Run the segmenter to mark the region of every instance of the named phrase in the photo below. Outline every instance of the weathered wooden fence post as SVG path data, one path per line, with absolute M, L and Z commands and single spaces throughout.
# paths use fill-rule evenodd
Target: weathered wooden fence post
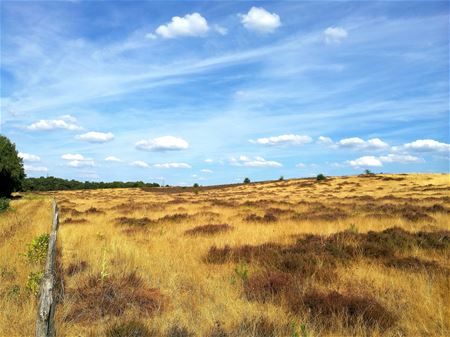
M 56 304 L 57 300 L 56 295 L 56 245 L 57 233 L 59 225 L 59 213 L 57 204 L 55 200 L 53 200 L 52 209 L 53 207 L 53 219 L 48 248 L 47 257 L 43 278 L 41 282 L 39 295 L 36 328 L 35 333 L 37 337 L 55 337 L 55 332 L 54 317 Z

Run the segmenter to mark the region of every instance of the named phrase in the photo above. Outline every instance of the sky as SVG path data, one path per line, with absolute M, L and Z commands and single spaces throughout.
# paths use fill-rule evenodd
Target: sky
M 23 158 L 27 177 L 52 176 L 85 181 L 142 181 L 178 185 L 236 183 L 248 177 L 253 181 L 314 176 L 320 173 L 328 175 L 354 175 L 368 169 L 374 172 L 449 172 L 449 1 L 177 1 L 1 1 L 1 133 L 12 140 Z

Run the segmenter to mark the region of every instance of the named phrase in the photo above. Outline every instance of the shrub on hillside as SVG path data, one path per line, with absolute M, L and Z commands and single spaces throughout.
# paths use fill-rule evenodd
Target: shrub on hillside
M 19 191 L 22 187 L 22 183 L 25 177 L 25 174 L 23 164 L 23 160 L 19 156 L 14 143 L 12 143 L 9 139 L 5 137 L 0 135 L 0 197 L 11 197 L 12 192 Z
M 25 255 L 29 263 L 35 263 L 44 264 L 46 259 L 49 241 L 49 234 L 43 234 L 34 238 L 31 243 L 27 245 L 27 250 Z
M 316 180 L 318 181 L 322 181 L 327 179 L 326 178 L 325 175 L 321 174 L 319 174 L 316 176 Z
M 6 211 L 9 207 L 10 200 L 7 198 L 2 197 L 1 199 L 0 197 L 0 212 Z

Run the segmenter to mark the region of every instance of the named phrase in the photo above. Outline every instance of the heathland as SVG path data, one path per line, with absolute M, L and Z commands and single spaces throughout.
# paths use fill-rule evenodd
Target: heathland
M 0 214 L 0 336 L 33 336 L 36 301 L 42 261 L 40 253 L 51 224 L 51 202 L 54 197 L 59 204 L 61 217 L 58 239 L 61 298 L 57 307 L 56 322 L 58 336 L 165 336 L 169 337 L 334 336 L 450 336 L 450 262 L 450 174 L 382 174 L 329 178 L 323 181 L 300 179 L 205 188 L 142 188 L 25 193 L 12 200 L 10 209 Z

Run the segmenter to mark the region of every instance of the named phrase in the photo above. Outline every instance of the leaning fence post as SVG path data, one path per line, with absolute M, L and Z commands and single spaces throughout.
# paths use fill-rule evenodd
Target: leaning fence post
M 56 241 L 59 224 L 59 213 L 57 204 L 55 200 L 53 200 L 52 207 L 52 226 L 49 240 L 47 256 L 44 273 L 44 275 L 41 282 L 38 302 L 36 326 L 35 333 L 36 337 L 55 337 L 55 331 L 54 318 L 56 303 Z

